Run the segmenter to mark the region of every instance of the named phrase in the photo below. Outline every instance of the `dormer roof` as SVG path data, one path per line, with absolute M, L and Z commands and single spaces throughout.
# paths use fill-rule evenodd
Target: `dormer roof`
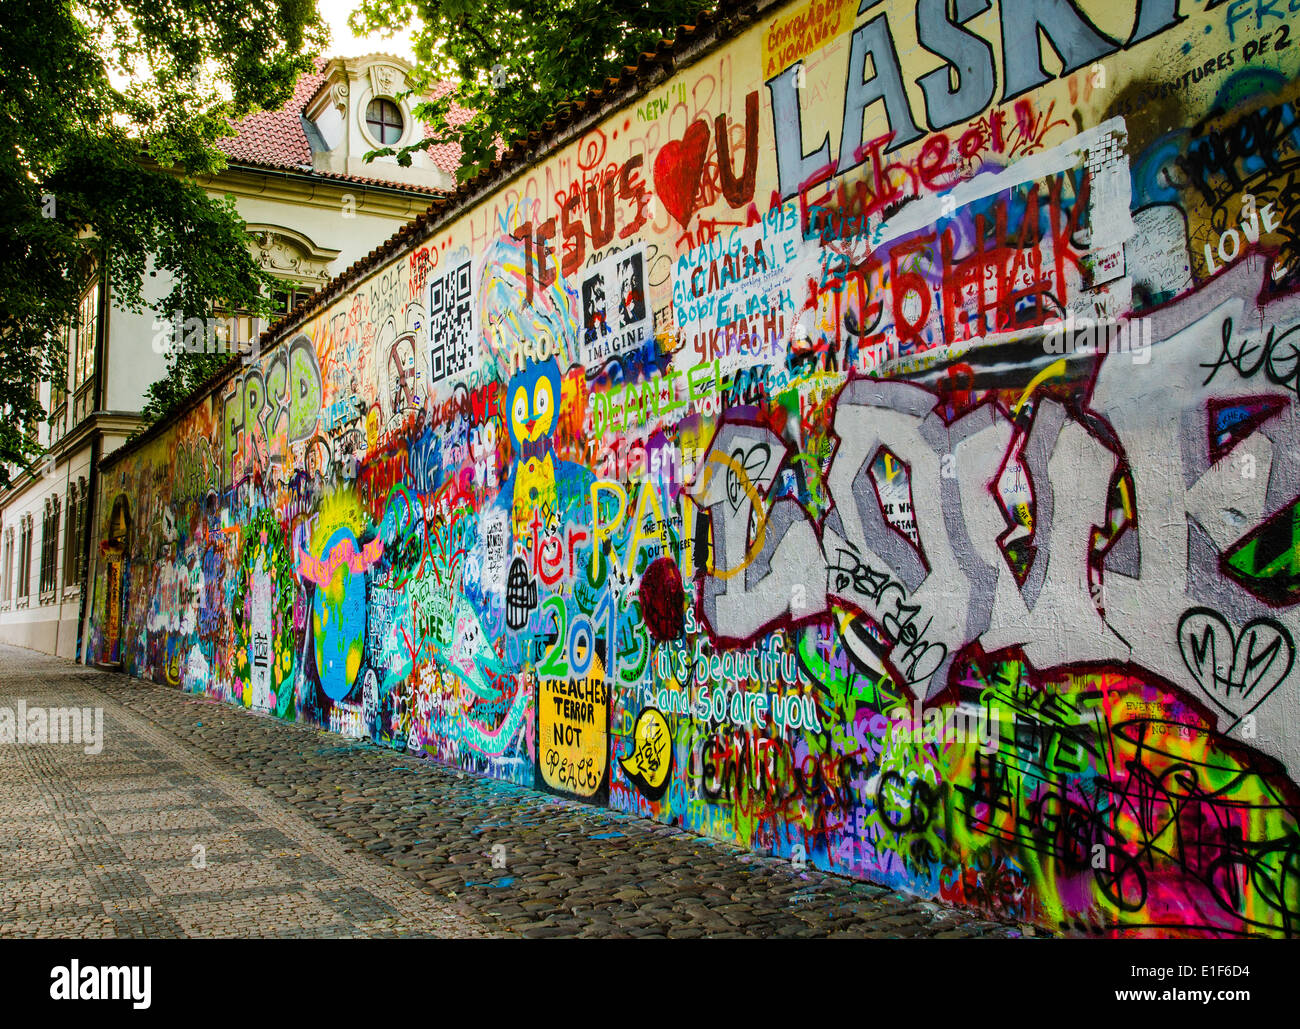
M 413 65 L 396 55 L 377 52 L 360 57 L 321 59 L 313 72 L 302 74 L 289 101 L 282 108 L 251 114 L 235 123 L 235 134 L 218 144 L 232 162 L 259 167 L 290 170 L 337 180 L 392 187 L 437 195 L 452 189 L 461 154 L 458 144 L 439 144 L 429 148 L 424 159 L 415 154 L 415 173 L 390 161 L 363 162 L 364 152 L 374 146 L 357 128 L 365 113 L 353 106 L 374 96 L 390 97 L 406 89 L 405 78 Z M 316 122 L 331 106 L 341 112 L 342 133 L 329 140 L 327 126 Z M 409 116 L 411 98 L 399 103 L 413 127 L 404 143 L 428 133 L 427 127 Z M 452 81 L 441 81 L 427 95 L 434 100 L 455 88 Z M 459 125 L 471 117 L 470 112 L 453 104 L 451 122 Z

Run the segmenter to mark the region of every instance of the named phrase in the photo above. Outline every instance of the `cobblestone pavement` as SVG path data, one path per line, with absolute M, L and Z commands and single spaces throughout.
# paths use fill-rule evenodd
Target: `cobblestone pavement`
M 15 711 L 54 707 L 103 708 L 102 751 L 88 756 L 84 744 L 0 745 L 0 937 L 486 936 L 492 934 L 460 904 L 430 896 L 394 869 L 353 850 L 331 833 L 198 748 L 177 743 L 167 727 L 133 712 L 97 687 L 131 681 L 9 647 L 0 647 L 0 706 Z M 180 693 L 170 698 L 179 711 Z
M 0 745 L 0 936 L 394 935 L 908 937 L 1016 936 L 1018 930 L 870 885 L 809 870 L 631 816 L 561 800 L 203 698 L 0 645 L 0 705 L 103 707 L 104 751 L 87 757 L 79 745 Z M 206 847 L 206 869 L 193 868 L 194 846 Z

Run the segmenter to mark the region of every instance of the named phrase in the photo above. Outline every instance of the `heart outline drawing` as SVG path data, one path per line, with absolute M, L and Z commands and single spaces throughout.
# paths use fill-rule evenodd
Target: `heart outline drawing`
M 750 487 L 761 495 L 765 485 L 761 478 L 771 457 L 771 450 L 767 443 L 760 441 L 750 446 L 747 452 L 739 446 L 734 449 L 731 457 L 733 462 L 727 467 L 726 478 L 726 489 L 728 501 L 734 514 L 738 512 L 742 503 L 749 497 Z M 746 482 L 742 484 L 739 473 L 743 473 Z
M 703 174 L 712 133 L 706 120 L 698 119 L 687 128 L 682 140 L 670 140 L 661 147 L 653 166 L 655 189 L 664 206 L 683 228 L 687 227 L 695 206 L 695 200 Z
M 1218 708 L 1238 720 L 1253 712 L 1286 678 L 1294 664 L 1295 648 L 1289 632 L 1274 619 L 1261 617 L 1251 620 L 1237 633 L 1222 615 L 1210 608 L 1196 607 L 1184 612 L 1179 621 L 1177 636 L 1183 662 L 1200 688 Z

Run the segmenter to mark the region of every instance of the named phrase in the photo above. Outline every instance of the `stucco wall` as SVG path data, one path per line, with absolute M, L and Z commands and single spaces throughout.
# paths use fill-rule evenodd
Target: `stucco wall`
M 65 584 L 68 553 L 67 520 L 69 516 L 70 497 L 86 487 L 90 474 L 90 447 L 81 447 L 49 466 L 8 499 L 0 532 L 0 562 L 3 558 L 4 535 L 12 528 L 14 545 L 13 566 L 7 594 L 3 590 L 3 568 L 0 564 L 0 641 L 69 658 L 77 657 L 79 639 L 78 618 L 81 607 L 81 586 Z M 59 505 L 55 552 L 55 590 L 44 593 L 40 589 L 45 507 L 52 497 Z M 32 520 L 30 591 L 26 597 L 21 596 L 19 576 L 22 523 L 27 516 Z M 77 547 L 71 557 L 78 561 L 82 552 Z
M 1297 415 L 1296 1 L 1265 4 L 957 2 L 954 25 L 941 2 L 825 2 L 782 5 L 535 163 L 362 281 L 163 434 L 105 467 L 100 529 L 126 504 L 131 531 L 99 549 L 94 652 L 138 674 L 288 717 L 342 727 L 468 770 L 630 812 L 1005 917 L 1081 934 L 1293 934 L 1296 922 L 1298 712 Z

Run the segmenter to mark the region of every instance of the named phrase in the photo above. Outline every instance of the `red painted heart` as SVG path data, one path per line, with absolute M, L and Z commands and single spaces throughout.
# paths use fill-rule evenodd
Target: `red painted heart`
M 671 140 L 662 146 L 654 163 L 653 174 L 657 193 L 670 214 L 685 228 L 690 220 L 705 164 L 710 138 L 710 129 L 706 120 L 700 119 L 691 124 L 681 140 Z

